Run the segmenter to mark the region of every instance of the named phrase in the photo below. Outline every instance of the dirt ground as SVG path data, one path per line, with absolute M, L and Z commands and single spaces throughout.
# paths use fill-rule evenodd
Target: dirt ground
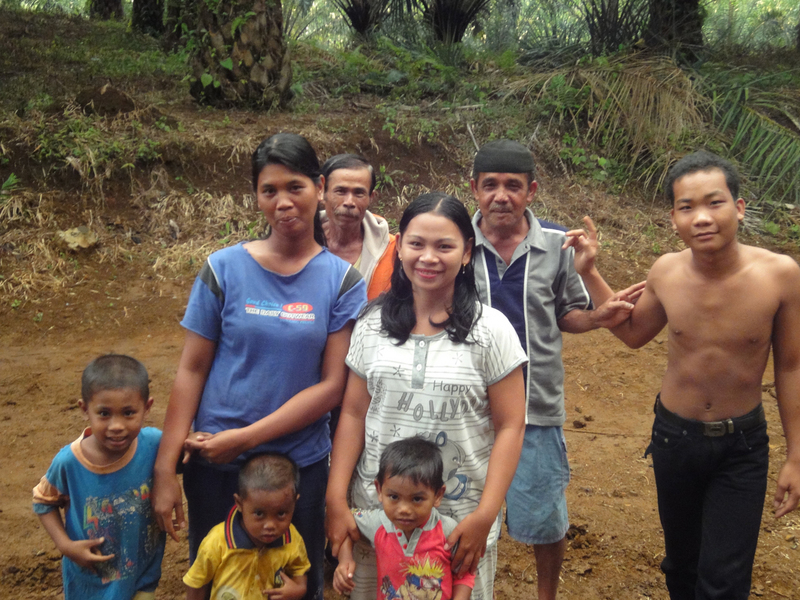
M 59 448 L 76 438 L 85 423 L 76 407 L 80 374 L 89 359 L 103 352 L 125 352 L 141 359 L 150 371 L 155 405 L 147 424 L 160 427 L 184 336 L 178 324 L 192 279 L 158 280 L 131 269 L 99 264 L 90 282 L 29 309 L 43 315 L 37 320 L 34 313 L 0 308 L 0 466 L 3 472 L 0 511 L 0 595 L 19 599 L 61 597 L 59 554 L 31 511 L 30 492 Z M 572 526 L 570 543 L 562 575 L 561 598 L 662 599 L 668 598 L 659 565 L 663 552 L 650 460 L 643 457 L 651 421 L 653 398 L 666 363 L 665 333 L 639 351 L 629 350 L 603 330 L 578 336 L 566 336 L 564 357 L 567 374 L 566 402 L 568 415 L 565 427 L 573 478 L 568 490 Z M 770 484 L 754 571 L 753 594 L 766 598 L 798 598 L 800 517 L 796 512 L 776 522 L 769 509 L 775 474 L 785 452 L 775 401 L 767 384 L 764 399 L 770 426 L 772 462 Z M 503 537 L 500 544 L 496 597 L 518 599 L 535 597 L 536 572 L 532 549 Z M 182 598 L 181 578 L 187 567 L 187 545 L 169 541 L 158 598 Z

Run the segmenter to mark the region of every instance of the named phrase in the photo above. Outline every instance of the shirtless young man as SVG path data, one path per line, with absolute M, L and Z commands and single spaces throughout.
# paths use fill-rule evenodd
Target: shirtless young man
M 666 556 L 662 563 L 671 600 L 746 599 L 749 595 L 752 569 L 766 490 L 769 447 L 761 399 L 762 376 L 772 347 L 777 398 L 787 446 L 787 459 L 779 474 L 773 505 L 778 518 L 797 508 L 800 493 L 800 266 L 791 258 L 737 242 L 737 229 L 744 216 L 744 201 L 738 197 L 738 174 L 729 162 L 702 150 L 680 160 L 669 172 L 666 183 L 667 195 L 673 201 L 672 224 L 688 249 L 660 257 L 650 270 L 645 290 L 628 319 L 611 331 L 634 349 L 650 341 L 666 324 L 669 332 L 668 365 L 656 404 L 652 440 L 647 452 L 652 452 L 660 515 L 665 537 Z

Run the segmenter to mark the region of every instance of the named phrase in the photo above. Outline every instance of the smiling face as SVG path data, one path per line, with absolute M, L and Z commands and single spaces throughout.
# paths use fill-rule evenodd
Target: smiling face
M 258 547 L 262 547 L 273 542 L 282 536 L 289 529 L 298 495 L 295 491 L 293 484 L 277 490 L 248 490 L 244 498 L 234 494 L 236 504 L 242 514 L 244 527 L 251 541 Z
M 471 256 L 472 239 L 465 241 L 458 227 L 447 217 L 431 212 L 418 215 L 411 220 L 398 241 L 398 255 L 402 263 L 403 270 L 410 282 L 414 293 L 423 292 L 439 292 L 452 298 L 455 279 L 462 267 L 468 264 Z
M 671 214 L 673 228 L 679 235 L 685 244 L 694 251 L 707 252 L 715 252 L 725 248 L 735 240 L 739 222 L 744 219 L 745 210 L 744 199 L 734 199 L 727 185 L 724 173 L 720 170 L 715 168 L 687 174 L 674 182 L 673 187 L 675 201 Z
M 131 388 L 101 390 L 94 393 L 88 402 L 80 401 L 79 405 L 90 424 L 92 435 L 84 439 L 82 443 L 90 460 L 97 464 L 110 464 L 123 456 L 137 437 L 154 400 L 142 398 L 138 390 Z
M 335 225 L 341 228 L 347 228 L 354 225 L 360 225 L 374 194 L 369 192 L 372 176 L 369 170 L 365 168 L 357 169 L 343 169 L 333 170 L 329 175 L 323 201 L 328 219 Z
M 430 516 L 432 508 L 440 506 L 444 491 L 444 487 L 436 491 L 421 483 L 416 483 L 410 478 L 398 475 L 386 478 L 382 484 L 377 479 L 375 483 L 379 499 L 387 516 L 397 529 L 401 530 L 409 538 L 415 529 L 424 526 Z
M 526 209 L 533 199 L 538 185 L 536 181 L 528 181 L 528 175 L 524 173 L 479 173 L 477 180 L 471 180 L 471 189 L 481 211 L 481 229 L 485 226 L 491 230 L 510 231 L 522 226 Z
M 307 176 L 291 170 L 281 164 L 269 163 L 262 170 L 259 175 L 256 190 L 258 207 L 264 214 L 274 233 L 280 236 L 292 238 L 305 235 L 313 237 L 314 225 L 314 216 L 322 196 L 324 180 L 321 176 L 318 184 Z

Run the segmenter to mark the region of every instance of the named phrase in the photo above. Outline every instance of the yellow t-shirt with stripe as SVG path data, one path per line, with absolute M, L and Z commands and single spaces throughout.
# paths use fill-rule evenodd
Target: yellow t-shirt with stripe
M 211 600 L 263 600 L 262 591 L 282 586 L 281 571 L 290 577 L 302 576 L 309 570 L 310 566 L 303 540 L 292 524 L 283 537 L 264 547 L 255 546 L 244 529 L 240 512 L 234 507 L 226 520 L 213 528 L 202 542 L 196 560 L 182 580 L 189 587 L 200 588 L 212 581 Z

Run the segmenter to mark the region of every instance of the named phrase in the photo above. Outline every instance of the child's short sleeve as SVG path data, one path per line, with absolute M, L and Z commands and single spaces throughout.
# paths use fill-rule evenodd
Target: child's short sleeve
M 217 571 L 221 563 L 226 546 L 225 545 L 224 535 L 216 535 L 218 526 L 216 526 L 202 541 L 198 551 L 197 557 L 187 573 L 183 578 L 183 582 L 189 587 L 194 588 L 200 588 L 212 582 Z
M 67 506 L 69 502 L 69 498 L 65 465 L 66 454 L 69 450 L 69 445 L 60 451 L 53 460 L 47 472 L 33 489 L 33 510 L 39 516 Z
M 374 547 L 374 543 L 375 535 L 382 525 L 381 519 L 382 509 L 371 509 L 367 510 L 357 509 L 353 509 L 353 515 L 361 535 L 370 545 Z
M 292 525 L 292 542 L 293 546 L 291 555 L 283 569 L 286 574 L 292 578 L 305 575 L 311 567 L 307 554 L 306 548 L 301 536 Z

